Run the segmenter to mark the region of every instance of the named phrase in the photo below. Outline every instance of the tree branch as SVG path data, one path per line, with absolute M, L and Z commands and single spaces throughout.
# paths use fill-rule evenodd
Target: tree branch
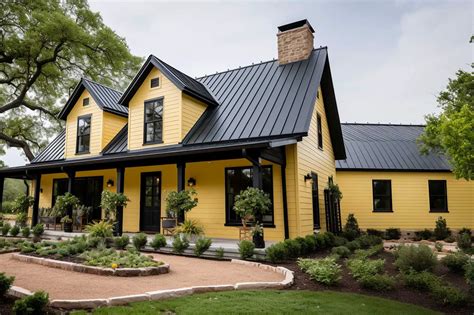
M 1 132 L 0 133 L 0 140 L 2 140 L 6 142 L 9 146 L 14 147 L 21 148 L 29 160 L 30 161 L 34 159 L 34 156 L 27 142 L 23 140 L 13 138 Z

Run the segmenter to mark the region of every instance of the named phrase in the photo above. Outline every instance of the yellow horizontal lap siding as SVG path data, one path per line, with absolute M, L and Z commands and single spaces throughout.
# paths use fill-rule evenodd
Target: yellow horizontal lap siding
M 124 117 L 109 113 L 105 112 L 103 114 L 103 123 L 102 140 L 101 149 L 103 149 L 117 134 L 125 125 L 128 121 L 127 117 Z
M 207 105 L 188 96 L 183 94 L 182 101 L 182 138 L 184 138 L 200 117 L 204 112 L 207 106 Z
M 372 228 L 381 229 L 392 227 L 408 230 L 417 230 L 427 228 L 433 229 L 435 225 L 435 220 L 440 216 L 447 219 L 448 227 L 455 229 L 465 227 L 474 228 L 474 183 L 463 180 L 456 180 L 452 173 L 444 172 L 370 172 L 338 171 L 338 182 L 343 195 L 341 203 L 341 211 L 344 224 L 349 213 L 354 213 L 362 229 Z M 373 212 L 373 202 L 372 183 L 373 179 L 384 179 L 391 180 L 393 213 Z M 429 202 L 428 180 L 446 180 L 447 184 L 448 204 L 448 213 L 430 213 Z
M 310 180 L 305 181 L 303 176 L 314 171 L 318 176 L 319 211 L 320 215 L 321 229 L 326 229 L 325 218 L 324 191 L 327 185 L 328 177 L 332 175 L 336 183 L 335 160 L 324 105 L 321 89 L 319 89 L 319 96 L 316 101 L 315 108 L 312 114 L 308 135 L 301 142 L 297 143 L 297 178 L 296 178 L 298 194 L 298 202 L 297 225 L 298 223 L 297 235 L 302 236 L 313 233 L 313 213 L 312 190 L 312 185 Z M 323 150 L 319 149 L 318 145 L 317 126 L 317 113 L 321 117 L 323 141 Z M 295 235 L 294 232 L 289 234 Z
M 153 68 L 145 79 L 132 98 L 129 103 L 128 145 L 130 150 L 140 149 L 144 147 L 155 147 L 168 144 L 175 144 L 181 141 L 181 104 L 182 94 L 180 90 L 157 69 Z M 145 101 L 154 99 L 163 97 L 163 144 L 154 144 L 144 145 L 144 105 Z M 150 88 L 150 80 L 157 77 L 160 79 L 160 86 L 156 88 Z
M 76 103 L 71 110 L 66 119 L 66 141 L 65 158 L 69 159 L 70 158 L 83 157 L 99 155 L 103 147 L 102 146 L 103 112 L 87 90 L 84 90 Z M 91 124 L 90 147 L 90 153 L 77 155 L 76 153 L 77 131 L 78 117 L 91 114 Z M 89 105 L 83 107 L 83 99 L 89 97 Z

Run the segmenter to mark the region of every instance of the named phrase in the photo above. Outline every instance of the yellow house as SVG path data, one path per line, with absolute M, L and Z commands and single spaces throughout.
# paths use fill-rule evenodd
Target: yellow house
M 263 219 L 266 239 L 275 240 L 310 234 L 316 229 L 326 229 L 328 220 L 333 220 L 338 213 L 324 210 L 326 206 L 334 203 L 324 193 L 329 177 L 337 181 L 335 160 L 346 158 L 326 47 L 313 49 L 313 29 L 307 20 L 303 20 L 278 27 L 278 59 L 194 79 L 151 54 L 124 93 L 85 79 L 80 81 L 59 115 L 65 122 L 65 130 L 27 166 L 0 169 L 0 193 L 4 177 L 34 179 L 34 203 L 31 214 L 33 225 L 39 221 L 39 209 L 52 206 L 57 196 L 69 191 L 80 198 L 82 203 L 94 208 L 87 221 L 102 219 L 99 194 L 106 189 L 123 193 L 131 200 L 118 214 L 119 228 L 125 232 L 161 232 L 161 218 L 165 215 L 165 198 L 169 192 L 194 187 L 199 203 L 187 216 L 201 223 L 208 237 L 238 239 L 241 222 L 233 210 L 234 197 L 242 190 L 250 186 L 261 188 L 271 196 L 272 209 Z
M 337 180 L 343 195 L 341 206 L 343 220 L 350 213 L 354 214 L 362 228 L 384 229 L 393 227 L 406 231 L 413 231 L 427 228 L 432 230 L 439 215 L 445 218 L 449 227 L 455 230 L 465 227 L 474 229 L 474 182 L 455 178 L 448 162 L 444 157 L 436 154 L 421 155 L 416 142 L 423 130 L 423 126 L 415 125 L 359 124 L 342 124 L 342 128 L 347 156 L 346 160 L 337 161 Z

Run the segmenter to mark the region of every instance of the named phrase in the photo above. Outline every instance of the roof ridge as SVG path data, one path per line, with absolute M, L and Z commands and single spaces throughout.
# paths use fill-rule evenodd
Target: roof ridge
M 377 126 L 391 126 L 398 127 L 396 126 L 408 127 L 426 127 L 426 125 L 422 124 L 418 124 L 390 123 L 372 123 L 366 122 L 368 123 L 364 123 L 352 122 L 354 123 L 348 122 L 343 122 L 345 123 L 341 123 L 341 125 L 358 125 Z
M 207 77 L 225 73 L 241 69 L 243 69 L 254 66 L 268 63 L 278 61 L 278 59 L 276 58 L 271 59 L 273 60 L 261 61 L 257 63 L 253 63 L 249 65 L 244 66 L 240 66 L 232 69 L 228 69 L 220 72 L 218 71 L 215 73 L 198 77 L 195 77 L 196 80 L 202 79 Z M 321 46 L 318 48 L 313 48 L 313 52 L 318 50 L 327 49 L 327 46 Z
M 85 77 L 82 77 L 80 78 L 91 83 L 102 86 L 102 87 L 112 90 L 121 94 L 123 94 L 124 93 L 116 89 L 106 85 L 90 79 Z

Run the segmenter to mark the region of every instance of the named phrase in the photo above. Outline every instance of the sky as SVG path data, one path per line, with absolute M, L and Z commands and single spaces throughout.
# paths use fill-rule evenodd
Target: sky
M 421 124 L 424 120 L 424 115 L 437 112 L 436 96 L 448 84 L 448 78 L 453 77 L 458 69 L 469 70 L 473 59 L 473 44 L 468 43 L 474 28 L 472 1 L 408 1 L 404 0 L 342 1 L 189 1 L 120 1 L 90 0 L 91 9 L 101 14 L 105 23 L 126 40 L 133 54 L 144 57 L 153 54 L 192 77 L 200 76 L 277 58 L 277 26 L 307 18 L 315 30 L 314 47 L 327 46 L 336 96 L 341 122 L 403 123 Z M 25 160 L 16 149 L 9 149 L 3 159 L 8 166 L 23 165 Z

